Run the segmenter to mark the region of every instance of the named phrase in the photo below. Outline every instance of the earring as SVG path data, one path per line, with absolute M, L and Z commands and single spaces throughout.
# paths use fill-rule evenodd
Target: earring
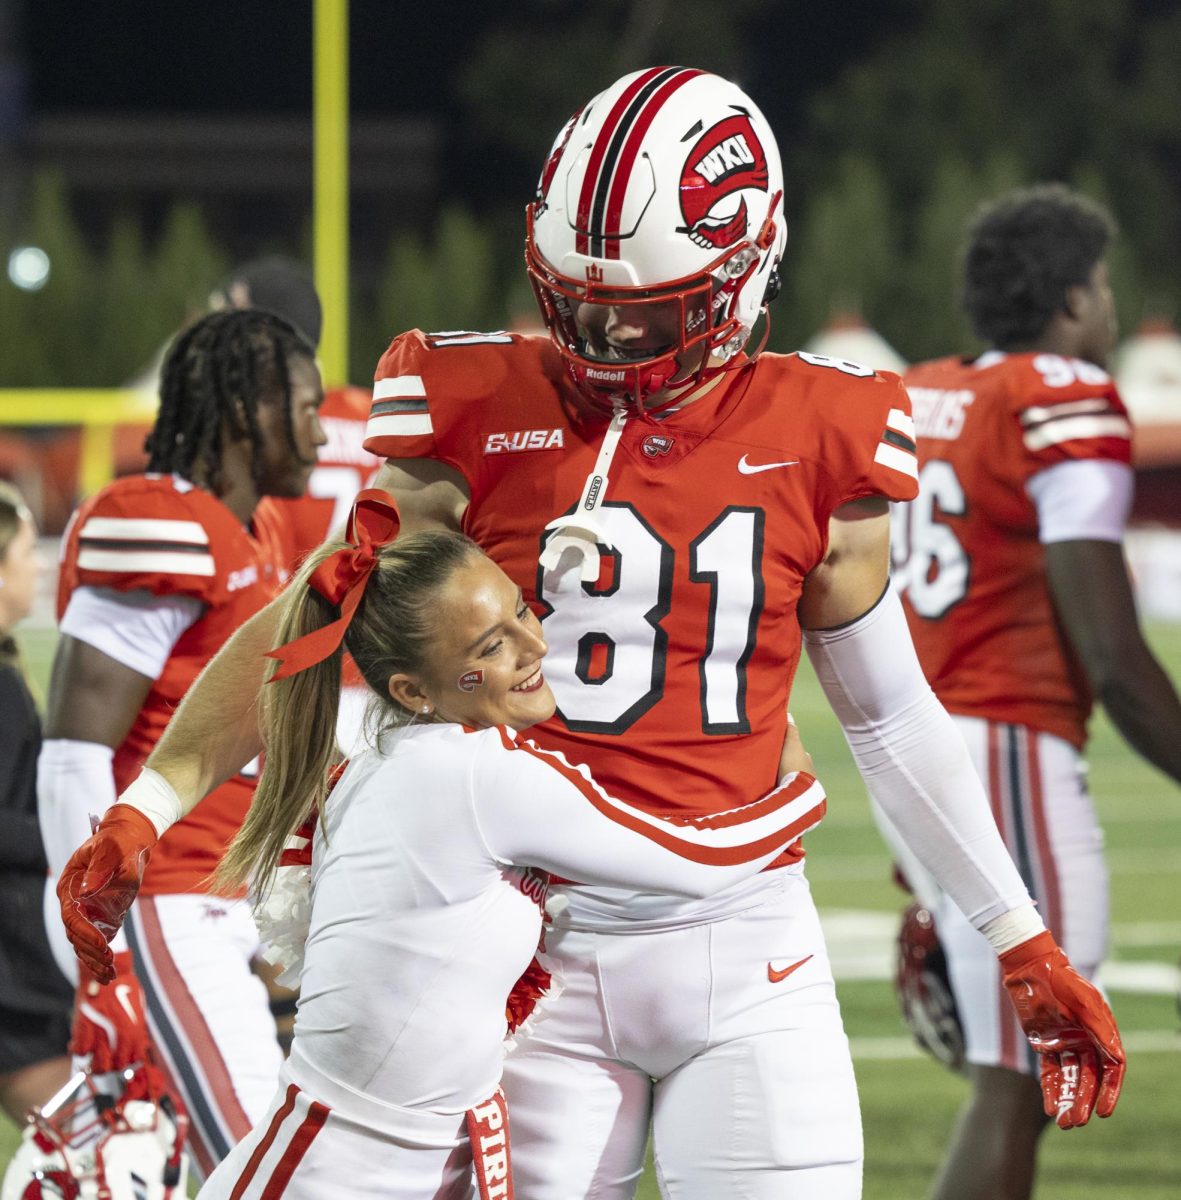
M 421 710 L 424 715 L 429 714 L 431 710 L 429 705 L 424 705 Z

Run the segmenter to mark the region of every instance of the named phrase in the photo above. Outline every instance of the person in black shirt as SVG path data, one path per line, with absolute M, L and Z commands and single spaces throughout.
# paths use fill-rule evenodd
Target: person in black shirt
M 53 961 L 45 932 L 43 901 L 47 868 L 37 818 L 35 771 L 41 738 L 39 718 L 20 663 L 12 628 L 30 612 L 40 569 L 34 523 L 18 492 L 0 481 L 0 1106 L 14 1121 L 21 1122 L 29 1108 L 42 1106 L 66 1081 L 71 1071 L 67 1048 L 74 991 Z

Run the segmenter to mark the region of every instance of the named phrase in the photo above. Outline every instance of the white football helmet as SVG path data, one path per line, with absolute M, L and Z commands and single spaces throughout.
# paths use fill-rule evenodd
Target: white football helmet
M 662 66 L 626 75 L 576 113 L 559 135 L 542 172 L 535 201 L 527 209 L 526 265 L 547 327 L 580 390 L 596 401 L 632 400 L 639 406 L 660 391 L 673 391 L 668 403 L 697 383 L 742 364 L 755 322 L 778 290 L 777 268 L 786 240 L 782 171 L 776 140 L 762 113 L 736 85 L 701 70 Z
M 30 1116 L 18 1149 L 6 1170 L 0 1190 L 0 1200 L 180 1200 L 187 1195 L 187 1157 L 182 1151 L 188 1124 L 185 1114 L 166 1096 L 128 1100 L 120 1083 L 118 1097 L 112 1094 L 99 1087 L 89 1071 L 78 1071 L 51 1101 Z

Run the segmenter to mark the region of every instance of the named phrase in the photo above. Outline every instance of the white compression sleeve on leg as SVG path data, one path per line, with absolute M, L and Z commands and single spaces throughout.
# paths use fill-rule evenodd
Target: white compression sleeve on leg
M 919 860 L 978 930 L 1004 913 L 1031 906 L 1029 894 L 1000 837 L 986 797 L 962 737 L 923 676 L 897 595 L 889 588 L 877 605 L 857 620 L 834 630 L 804 632 L 809 657 L 840 723 L 866 787 Z

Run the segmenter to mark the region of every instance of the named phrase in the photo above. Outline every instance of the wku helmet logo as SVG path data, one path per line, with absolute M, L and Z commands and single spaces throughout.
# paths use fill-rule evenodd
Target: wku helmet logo
M 765 191 L 768 186 L 768 169 L 764 151 L 748 116 L 736 114 L 711 127 L 698 140 L 689 153 L 683 168 L 679 188 L 681 210 L 687 224 L 682 230 L 698 245 L 706 249 L 722 250 L 734 245 L 746 235 L 749 222 L 745 198 L 738 197 L 737 206 L 726 198 L 745 189 L 754 188 Z

